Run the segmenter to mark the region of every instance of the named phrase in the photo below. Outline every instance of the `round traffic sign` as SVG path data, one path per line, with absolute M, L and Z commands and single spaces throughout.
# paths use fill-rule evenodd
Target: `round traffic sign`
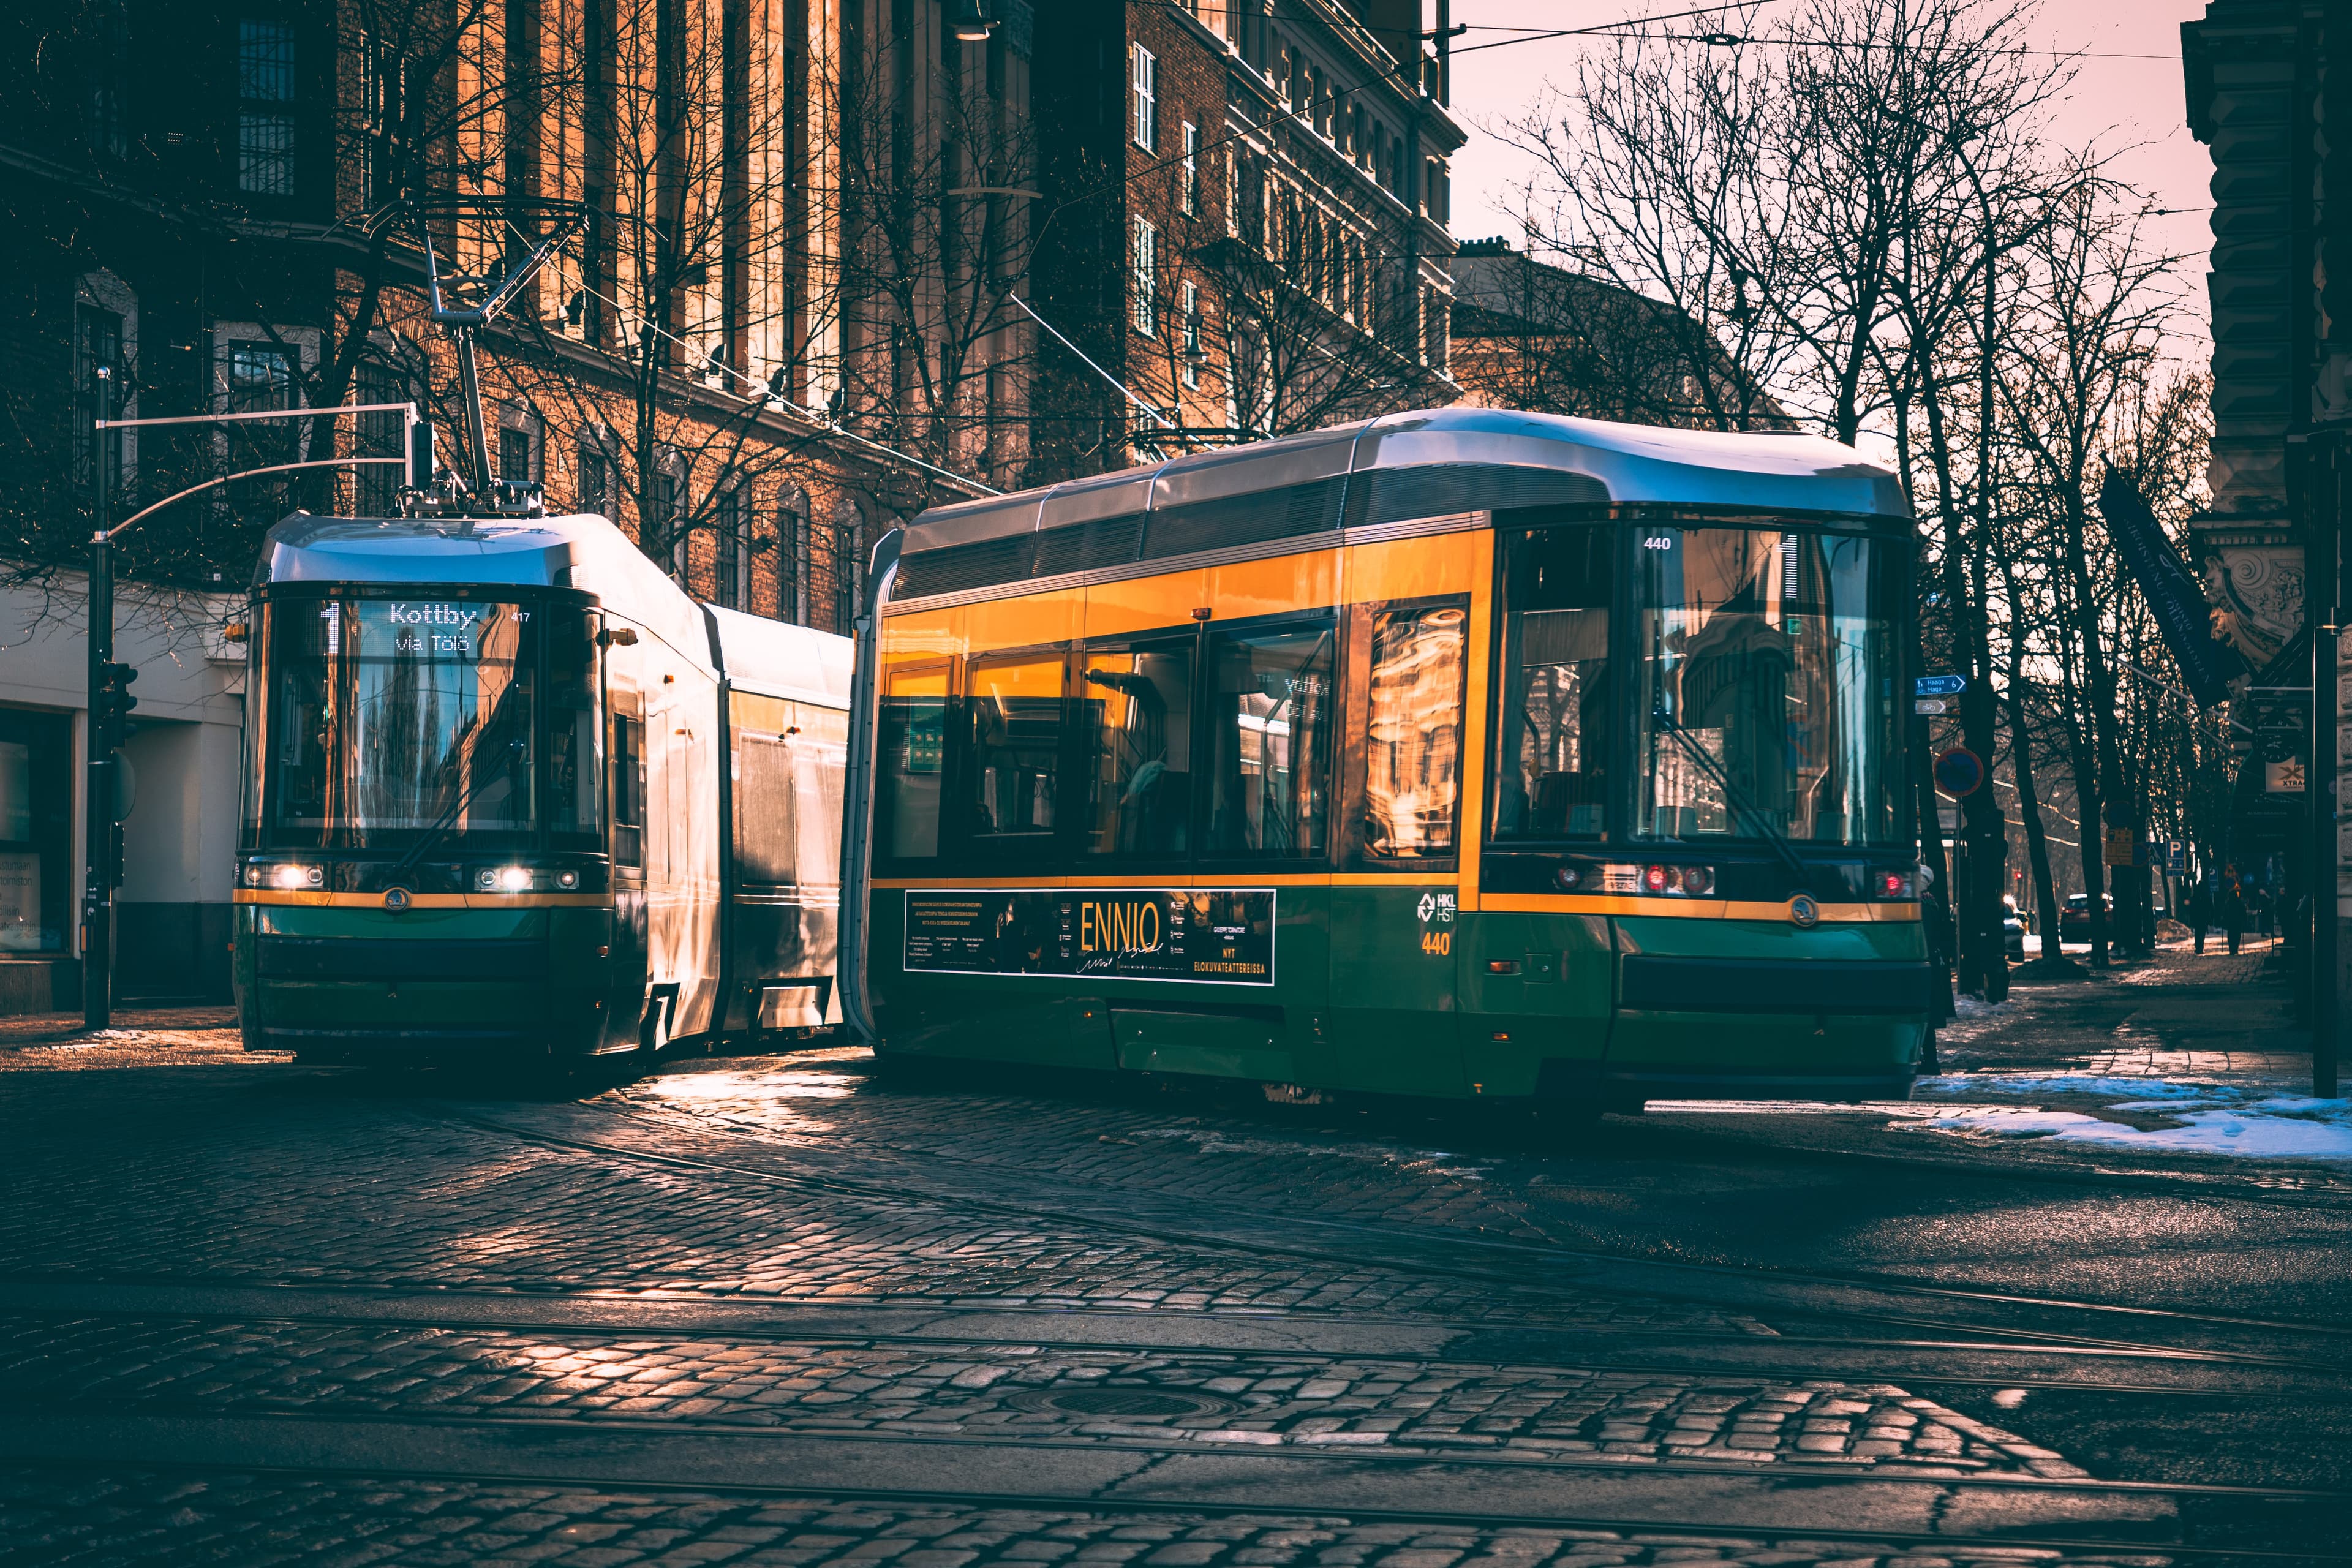
M 1973 752 L 1964 747 L 1955 747 L 1937 756 L 1933 767 L 1934 783 L 1940 793 L 1955 798 L 1965 797 L 1983 786 L 1986 775 L 1983 763 Z

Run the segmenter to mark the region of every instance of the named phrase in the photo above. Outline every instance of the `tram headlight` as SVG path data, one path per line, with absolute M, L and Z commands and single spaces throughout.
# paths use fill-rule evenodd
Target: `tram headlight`
M 1662 865 L 1649 865 L 1643 872 L 1643 886 L 1645 890 L 1652 893 L 1662 893 L 1668 890 L 1668 868 Z
M 476 873 L 476 886 L 478 890 L 488 892 L 517 893 L 530 890 L 534 879 L 531 870 L 527 867 L 509 866 L 495 868 L 482 868 Z
M 1580 868 L 1571 865 L 1562 865 L 1556 868 L 1554 878 L 1556 885 L 1563 890 L 1573 890 L 1579 888 L 1583 879 Z
M 1646 892 L 1674 896 L 1705 896 L 1714 889 L 1714 874 L 1712 868 L 1705 866 L 1651 865 L 1643 868 L 1642 886 Z
M 555 881 L 558 888 L 563 890 L 575 890 L 580 885 L 580 873 L 576 870 L 562 870 L 556 874 Z
M 1683 891 L 1693 896 L 1706 896 L 1714 890 L 1714 873 L 1711 868 L 1703 866 L 1683 867 Z
M 271 866 L 253 865 L 247 868 L 247 886 L 267 886 L 283 890 L 315 889 L 323 886 L 323 867 L 296 863 L 282 863 Z
M 1905 900 L 1913 897 L 1913 878 L 1908 874 L 1899 870 L 1886 870 L 1876 874 L 1876 891 L 1880 897 L 1892 900 Z

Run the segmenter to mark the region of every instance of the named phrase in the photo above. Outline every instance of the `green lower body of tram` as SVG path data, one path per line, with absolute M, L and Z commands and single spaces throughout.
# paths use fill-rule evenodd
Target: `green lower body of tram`
M 294 1050 L 314 1059 L 417 1060 L 440 1056 L 467 1061 L 581 1057 L 642 1045 L 639 1009 L 625 1004 L 642 992 L 642 975 L 622 976 L 613 958 L 614 913 L 608 908 L 548 907 L 475 908 L 414 907 L 397 914 L 364 907 L 244 903 L 236 909 L 235 979 L 247 1048 Z
M 1262 984 L 1050 972 L 1085 966 L 1088 920 L 1087 902 L 1149 897 L 1143 889 L 877 889 L 869 970 L 884 1058 L 970 1059 L 1070 1068 L 1254 1080 L 1308 1091 L 1542 1100 L 1591 1110 L 1637 1109 L 1645 1100 L 1708 1098 L 1897 1099 L 1906 1096 L 1929 1030 L 1927 956 L 1916 904 L 1832 906 L 1810 927 L 1790 921 L 1594 911 L 1633 900 L 1559 900 L 1559 909 L 1458 910 L 1453 886 L 1402 884 L 1275 887 Z M 1023 935 L 1012 899 L 1045 910 L 1054 930 Z M 1199 961 L 1174 951 L 1147 967 L 1171 973 Z M 1165 889 L 1171 903 L 1197 890 Z

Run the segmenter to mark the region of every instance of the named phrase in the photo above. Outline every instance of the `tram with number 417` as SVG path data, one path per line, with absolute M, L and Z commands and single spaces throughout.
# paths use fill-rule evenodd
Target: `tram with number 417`
M 1276 1100 L 1351 1091 L 1523 1100 L 1591 1114 L 1666 1097 L 1898 1098 L 1907 1093 L 1932 1023 L 1905 741 L 1911 684 L 1913 515 L 1895 478 L 1848 447 L 1806 435 L 1704 433 L 1468 408 L 1402 414 L 927 512 L 877 549 L 851 707 L 843 979 L 848 1021 L 872 1036 L 883 1062 L 952 1059 L 1257 1081 Z
M 537 503 L 478 517 L 464 510 L 451 504 L 391 520 L 290 516 L 264 542 L 247 623 L 247 786 L 235 896 L 235 979 L 247 1048 L 292 1050 L 310 1059 L 396 1063 L 527 1060 L 640 1053 L 721 1037 L 783 1039 L 839 1023 L 835 973 L 850 640 L 695 602 L 603 517 L 537 515 Z

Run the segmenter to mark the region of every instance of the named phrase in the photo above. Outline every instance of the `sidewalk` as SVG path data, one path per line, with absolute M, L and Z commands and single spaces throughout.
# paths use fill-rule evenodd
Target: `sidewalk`
M 2308 1031 L 2295 1026 L 2286 984 L 2268 966 L 2275 943 L 2251 940 L 2238 956 L 2211 940 L 2201 956 L 2187 942 L 2165 945 L 2156 956 L 2071 981 L 2014 984 L 2009 1002 L 1991 1007 L 1963 1000 L 1963 1014 L 1939 1032 L 1940 1074 L 1920 1079 L 1906 1115 L 1926 1130 L 1966 1139 L 2041 1139 L 2152 1153 L 2197 1154 L 2242 1159 L 2352 1163 L 2352 1099 L 2313 1099 Z

